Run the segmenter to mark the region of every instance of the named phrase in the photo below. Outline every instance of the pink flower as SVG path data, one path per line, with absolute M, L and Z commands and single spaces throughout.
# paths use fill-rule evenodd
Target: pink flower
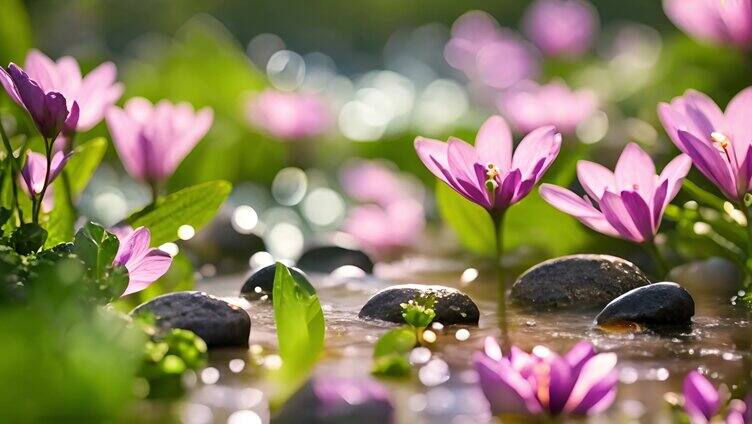
M 54 140 L 61 131 L 70 131 L 75 128 L 79 119 L 79 105 L 73 100 L 69 111 L 66 98 L 59 92 L 44 87 L 16 65 L 11 63 L 6 70 L 0 67 L 0 82 L 12 100 L 27 111 L 33 122 L 45 141 Z
M 513 345 L 509 356 L 503 356 L 500 347 L 493 338 L 487 337 L 485 342 L 484 352 L 476 352 L 473 356 L 474 367 L 480 378 L 480 385 L 494 415 L 511 414 L 536 415 L 546 414 L 552 416 L 563 414 L 596 414 L 609 408 L 615 399 L 617 390 L 618 376 L 616 370 L 617 358 L 615 353 L 606 353 L 596 354 L 592 345 L 587 342 L 581 342 L 565 355 L 561 356 L 542 346 L 536 346 L 530 355 Z
M 167 272 L 172 262 L 172 256 L 158 249 L 150 248 L 150 231 L 144 227 L 140 227 L 134 230 L 129 227 L 120 227 L 109 231 L 118 237 L 120 244 L 113 265 L 127 267 L 129 278 L 129 282 L 123 296 L 143 290 L 157 280 Z
M 702 93 L 692 90 L 686 91 L 684 95 L 673 99 L 670 104 L 662 103 L 658 105 L 658 113 L 665 130 L 679 149 L 691 157 L 694 165 L 732 201 L 741 201 L 746 193 L 752 191 L 752 113 L 752 87 L 748 87 L 736 95 L 729 103 L 724 114 L 714 101 Z
M 298 93 L 278 91 L 269 89 L 252 98 L 248 103 L 247 114 L 249 122 L 275 137 L 286 140 L 296 140 L 315 137 L 323 134 L 331 127 L 332 120 L 329 110 L 321 98 L 313 94 Z
M 663 0 L 664 9 L 668 17 L 681 29 L 693 37 L 701 40 L 719 44 L 728 44 L 743 48 L 749 47 L 752 42 L 752 0 Z
M 367 205 L 355 208 L 348 216 L 343 226 L 344 231 L 354 237 L 366 250 L 377 253 L 383 253 L 409 246 L 417 241 L 425 225 L 424 209 L 421 203 L 412 199 L 403 199 L 391 202 L 387 206 Z
M 452 36 L 445 47 L 444 56 L 447 62 L 453 67 L 463 72 L 469 79 L 481 81 L 485 85 L 498 89 L 503 89 L 511 86 L 516 82 L 526 79 L 534 79 L 539 73 L 539 66 L 538 59 L 533 46 L 526 42 L 514 31 L 500 27 L 495 19 L 483 11 L 472 11 L 466 13 L 457 19 L 452 27 Z
M 111 62 L 103 63 L 83 77 L 75 57 L 65 56 L 55 62 L 38 50 L 31 50 L 27 55 L 24 68 L 31 78 L 37 82 L 43 90 L 59 92 L 64 96 L 70 109 L 73 102 L 79 103 L 80 113 L 77 125 L 72 130 L 83 132 L 89 130 L 102 121 L 106 110 L 116 102 L 123 95 L 124 88 L 122 84 L 116 82 L 116 66 Z
M 120 157 L 128 173 L 136 179 L 153 184 L 159 183 L 172 175 L 179 164 L 211 127 L 213 120 L 213 111 L 209 108 L 204 108 L 196 112 L 190 104 L 183 102 L 174 104 L 164 99 L 153 106 L 147 99 L 137 97 L 127 101 L 123 110 L 114 106 L 106 112 L 106 120 Z
M 553 125 L 566 134 L 573 134 L 577 126 L 592 115 L 598 109 L 598 101 L 594 91 L 587 89 L 571 90 L 564 82 L 556 81 L 543 85 L 539 85 L 532 81 L 526 81 L 518 84 L 501 95 L 497 103 L 499 109 L 519 132 L 528 132 L 545 125 Z
M 523 19 L 523 26 L 528 37 L 548 56 L 578 56 L 586 52 L 591 46 L 594 34 L 597 30 L 598 24 L 597 13 L 591 4 L 582 0 L 536 0 L 527 10 Z
M 30 151 L 27 155 L 26 163 L 21 171 L 20 179 L 23 183 L 21 187 L 30 197 L 34 197 L 38 195 L 43 191 L 45 176 L 47 172 L 47 158 L 42 154 Z M 65 154 L 62 152 L 57 152 L 52 157 L 48 184 L 51 184 L 54 180 L 62 171 L 72 154 Z M 47 194 L 50 194 L 49 188 Z
M 676 195 L 691 165 L 690 158 L 686 155 L 681 155 L 672 160 L 664 169 L 660 175 L 656 175 L 656 170 L 652 160 L 637 144 L 629 143 L 622 153 L 613 172 L 598 164 L 587 161 L 579 161 L 577 165 L 578 178 L 587 195 L 582 198 L 567 189 L 549 184 L 541 184 L 540 195 L 554 207 L 575 217 L 585 225 L 604 234 L 640 243 L 652 240 L 658 231 L 665 208 Z
M 540 127 L 525 136 L 513 154 L 513 149 L 511 133 L 504 119 L 499 116 L 491 116 L 482 126 L 477 134 L 475 147 L 452 136 L 447 143 L 421 137 L 415 139 L 415 148 L 424 165 L 438 178 L 469 200 L 494 213 L 503 212 L 511 205 L 519 201 L 528 194 L 550 166 L 558 154 L 560 149 L 562 138 L 553 126 Z
M 396 170 L 381 162 L 373 160 L 358 160 L 344 166 L 340 173 L 340 182 L 345 193 L 351 198 L 359 202 L 374 203 L 383 206 L 402 199 L 417 196 L 416 187 L 398 174 Z

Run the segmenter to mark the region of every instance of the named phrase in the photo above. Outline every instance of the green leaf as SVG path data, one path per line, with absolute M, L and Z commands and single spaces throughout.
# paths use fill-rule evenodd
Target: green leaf
M 313 367 L 323 348 L 325 333 L 325 324 L 323 312 L 317 295 L 310 293 L 295 280 L 286 266 L 277 262 L 273 291 L 273 304 L 279 349 L 279 353 L 282 360 L 282 367 L 278 370 L 277 375 L 286 387 L 282 390 L 285 394 L 291 393 L 294 389 L 307 375 Z
M 493 257 L 495 253 L 495 244 L 493 224 L 488 212 L 484 209 L 461 196 L 445 184 L 440 182 L 436 186 L 436 200 L 440 216 L 446 224 L 450 226 L 463 246 L 473 253 L 482 256 Z
M 48 216 L 46 226 L 49 236 L 45 247 L 51 247 L 64 242 L 70 241 L 73 237 L 74 227 L 77 216 L 73 202 L 76 197 L 84 190 L 102 159 L 107 149 L 107 140 L 100 137 L 81 144 L 74 148 L 74 153 L 68 162 L 62 174 L 53 184 L 54 190 L 54 207 Z
M 135 228 L 142 226 L 147 227 L 151 233 L 151 244 L 156 246 L 176 240 L 179 227 L 183 225 L 190 225 L 197 231 L 212 219 L 231 191 L 232 185 L 226 181 L 218 180 L 186 188 L 168 195 L 158 200 L 156 204 L 151 205 L 133 214 L 126 219 L 126 223 Z
M 74 251 L 81 259 L 86 264 L 89 275 L 96 280 L 100 280 L 105 277 L 108 269 L 112 264 L 117 252 L 119 245 L 118 238 L 114 235 L 109 233 L 102 227 L 97 224 L 89 222 L 76 233 L 74 241 Z
M 14 231 L 11 237 L 11 242 L 17 252 L 23 255 L 26 255 L 35 252 L 44 245 L 45 241 L 47 238 L 47 232 L 39 225 L 31 223 L 27 223 L 20 226 Z
M 576 252 L 587 243 L 591 235 L 588 230 L 572 217 L 553 208 L 544 201 L 535 188 L 525 199 L 509 208 L 505 215 L 504 230 L 504 246 L 505 252 L 523 245 L 538 248 L 547 255 L 558 256 Z M 471 252 L 482 256 L 491 257 L 495 256 L 495 247 L 493 223 L 485 210 L 469 201 L 442 183 L 437 183 L 436 196 L 439 212 L 442 218 L 452 229 L 464 247 Z
M 383 334 L 378 340 L 374 348 L 374 357 L 381 357 L 393 354 L 405 354 L 411 351 L 416 346 L 417 340 L 415 333 L 412 329 L 401 327 L 389 331 Z
M 403 355 L 391 354 L 375 358 L 372 370 L 372 374 L 379 377 L 398 378 L 405 378 L 410 376 L 412 372 L 412 368 L 407 358 Z

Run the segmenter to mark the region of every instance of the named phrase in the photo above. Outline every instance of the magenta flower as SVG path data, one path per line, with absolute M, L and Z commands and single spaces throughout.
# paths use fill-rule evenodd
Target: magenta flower
M 564 82 L 556 81 L 543 85 L 539 85 L 532 81 L 524 81 L 499 96 L 497 105 L 502 114 L 508 119 L 517 131 L 525 133 L 545 125 L 553 125 L 565 134 L 573 134 L 579 124 L 594 114 L 598 107 L 598 101 L 594 91 L 587 89 L 571 90 Z
M 639 243 L 652 241 L 658 230 L 666 207 L 678 192 L 691 164 L 690 158 L 684 154 L 673 159 L 664 169 L 660 175 L 656 175 L 656 170 L 652 160 L 637 144 L 629 143 L 622 153 L 613 172 L 598 164 L 587 161 L 579 161 L 577 165 L 578 179 L 587 194 L 581 198 L 570 190 L 550 184 L 541 185 L 540 194 L 549 203 L 556 208 L 573 216 L 587 226 L 601 233 Z
M 339 178 L 344 192 L 351 198 L 360 202 L 374 203 L 384 206 L 394 201 L 416 195 L 414 188 L 399 177 L 396 171 L 385 164 L 378 161 L 359 160 L 343 167 L 340 173 Z
M 539 66 L 539 59 L 534 47 L 525 41 L 515 32 L 506 28 L 501 28 L 493 17 L 482 11 L 470 11 L 458 18 L 452 26 L 452 36 L 446 45 L 444 51 L 444 56 L 449 65 L 463 72 L 470 80 L 481 82 L 485 85 L 495 89 L 505 89 L 522 80 L 536 78 L 540 71 Z
M 204 108 L 196 112 L 190 104 L 184 102 L 176 104 L 163 100 L 154 105 L 144 98 L 132 98 L 126 102 L 124 109 L 113 107 L 106 112 L 106 120 L 120 157 L 128 173 L 138 180 L 146 182 L 153 186 L 163 181 L 172 175 L 179 164 L 211 127 L 213 120 L 213 111 L 209 108 Z
M 584 53 L 590 48 L 595 33 L 598 27 L 598 20 L 597 13 L 591 4 L 582 0 L 537 0 L 527 10 L 523 19 L 523 25 L 527 35 L 546 56 L 578 56 Z
M 728 44 L 743 48 L 748 48 L 752 42 L 752 0 L 663 0 L 664 9 L 667 15 L 679 28 L 693 37 L 703 41 L 719 44 Z
M 123 296 L 140 291 L 146 288 L 166 273 L 171 265 L 172 257 L 164 251 L 150 247 L 150 231 L 144 227 L 140 227 L 134 230 L 129 227 L 120 227 L 109 231 L 118 237 L 120 244 L 113 265 L 118 266 L 125 266 L 128 271 L 129 282 Z
M 330 127 L 332 123 L 332 118 L 326 105 L 321 98 L 313 94 L 296 93 L 271 90 L 266 90 L 249 100 L 247 111 L 247 115 L 249 122 L 273 136 L 285 140 L 296 140 L 316 137 L 325 133 Z
M 683 383 L 684 409 L 688 415 L 692 424 L 707 424 L 714 420 L 712 419 L 720 413 L 724 402 L 719 392 L 713 384 L 704 376 L 696 371 L 692 371 L 685 378 Z M 724 422 L 728 424 L 743 424 L 752 422 L 752 412 L 749 408 L 748 402 L 736 399 L 729 401 L 727 416 Z
M 103 63 L 83 77 L 77 62 L 72 56 L 64 56 L 56 62 L 38 50 L 31 50 L 27 55 L 24 68 L 30 77 L 45 91 L 55 91 L 60 93 L 66 98 L 69 109 L 74 101 L 79 104 L 80 112 L 78 122 L 72 130 L 80 132 L 87 131 L 102 121 L 106 110 L 113 105 L 122 96 L 124 88 L 122 84 L 116 82 L 116 66 L 110 62 Z
M 596 354 L 593 346 L 586 341 L 578 344 L 563 357 L 542 346 L 536 346 L 530 355 L 513 345 L 508 356 L 503 356 L 500 347 L 493 338 L 489 337 L 485 340 L 484 352 L 476 352 L 473 356 L 474 367 L 479 376 L 481 388 L 490 405 L 493 414 L 551 415 L 572 414 L 580 415 L 601 413 L 610 407 L 616 397 L 618 376 L 616 370 L 617 358 L 615 353 L 606 353 Z
M 32 198 L 41 194 L 44 188 L 45 178 L 47 171 L 47 160 L 45 156 L 39 153 L 29 151 L 27 155 L 26 163 L 21 171 L 20 180 L 24 184 L 20 184 L 23 190 Z M 65 154 L 62 152 L 57 152 L 52 156 L 48 184 L 51 184 L 54 180 L 62 171 L 72 154 Z
M 752 190 L 752 105 L 752 87 L 748 87 L 736 95 L 728 104 L 725 113 L 708 97 L 702 93 L 690 89 L 682 96 L 673 99 L 670 104 L 662 103 L 658 105 L 658 113 L 665 130 L 679 149 L 691 157 L 695 166 L 731 200 L 737 202 L 741 201 L 746 193 Z
M 11 63 L 6 70 L 0 67 L 0 82 L 12 100 L 27 111 L 39 132 L 46 141 L 54 140 L 62 130 L 68 131 L 76 127 L 79 117 L 79 106 L 74 100 L 69 111 L 66 98 L 59 92 L 51 90 L 47 90 L 16 65 Z
M 493 213 L 502 213 L 511 205 L 519 201 L 528 194 L 550 166 L 558 154 L 560 149 L 562 138 L 553 126 L 540 127 L 525 136 L 513 154 L 513 149 L 511 133 L 504 119 L 499 116 L 491 116 L 482 126 L 477 134 L 475 146 L 453 137 L 446 143 L 417 136 L 415 143 L 415 148 L 424 165 L 436 176 L 464 197 Z

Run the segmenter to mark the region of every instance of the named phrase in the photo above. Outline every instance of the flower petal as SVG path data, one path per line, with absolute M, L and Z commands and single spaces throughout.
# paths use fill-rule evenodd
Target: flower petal
M 616 183 L 616 191 L 629 190 L 638 192 L 645 200 L 652 199 L 655 181 L 656 170 L 652 160 L 648 154 L 635 143 L 629 143 L 625 148 L 620 156 L 616 166 L 614 174 Z
M 601 401 L 608 396 L 613 403 L 613 396 L 611 395 L 614 390 L 618 380 L 618 376 L 615 370 L 617 359 L 616 353 L 601 353 L 589 359 L 583 366 L 578 376 L 564 410 L 570 412 L 581 414 L 586 414 L 590 412 L 592 408 L 596 406 L 602 410 L 610 406 L 610 403 L 604 405 Z
M 474 367 L 479 376 L 480 386 L 490 405 L 492 413 L 496 415 L 509 413 L 516 414 L 538 413 L 541 409 L 530 383 L 521 376 L 514 370 L 506 359 L 497 362 L 492 360 L 482 353 L 475 353 L 473 357 Z
M 718 412 L 721 400 L 717 389 L 712 385 L 708 379 L 696 371 L 692 371 L 686 377 L 683 384 L 684 404 L 684 408 L 690 417 L 693 423 L 704 423 L 709 422 L 714 415 Z
M 622 199 L 620 196 L 606 190 L 599 203 L 605 218 L 617 231 L 622 238 L 639 243 L 645 241 L 636 227 L 628 209 L 626 208 Z
M 591 198 L 598 199 L 602 197 L 604 191 L 608 189 L 614 191 L 616 188 L 614 173 L 601 165 L 590 161 L 581 160 L 577 162 L 577 171 L 578 179 L 583 188 Z
M 696 137 L 691 133 L 679 130 L 678 135 L 682 149 L 686 154 L 690 156 L 695 166 L 709 179 L 731 200 L 736 200 L 738 196 L 736 190 L 735 177 L 731 174 L 728 162 L 721 156 L 721 152 Z
M 548 168 L 558 154 L 561 144 L 561 136 L 553 126 L 546 126 L 537 129 L 525 136 L 518 146 L 514 153 L 512 164 L 512 169 L 519 169 L 522 173 L 522 179 L 525 180 L 532 178 L 539 179 Z M 532 175 L 538 162 L 541 158 L 545 158 L 544 165 L 538 169 L 536 175 Z
M 652 240 L 657 230 L 655 226 L 651 209 L 639 193 L 632 191 L 622 191 L 621 196 L 622 202 L 634 225 L 641 237 L 641 241 Z
M 476 137 L 475 147 L 478 157 L 483 165 L 494 164 L 502 171 L 506 171 L 511 167 L 512 155 L 512 139 L 511 132 L 505 120 L 501 116 L 495 115 L 487 119 L 481 127 Z

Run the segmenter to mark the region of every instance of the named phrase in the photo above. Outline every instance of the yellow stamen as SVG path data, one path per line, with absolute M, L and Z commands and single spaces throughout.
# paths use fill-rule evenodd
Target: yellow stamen
M 494 179 L 499 176 L 499 170 L 493 163 L 489 163 L 486 167 L 486 174 L 489 179 Z
M 717 146 L 724 151 L 727 149 L 731 142 L 729 138 L 724 134 L 720 132 L 711 132 L 710 137 Z
M 536 365 L 534 369 L 534 372 L 538 389 L 537 397 L 543 407 L 545 408 L 549 407 L 550 370 L 550 365 L 543 362 Z

